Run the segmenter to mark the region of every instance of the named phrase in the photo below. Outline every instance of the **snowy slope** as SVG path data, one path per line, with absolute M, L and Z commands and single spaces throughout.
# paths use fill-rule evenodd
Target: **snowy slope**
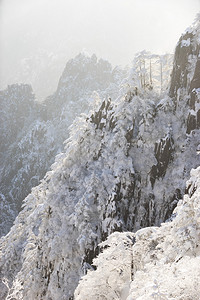
M 0 136 L 1 140 L 0 151 L 1 158 L 0 169 L 0 192 L 1 206 L 0 229 L 0 236 L 8 232 L 16 216 L 21 208 L 22 201 L 30 192 L 32 187 L 38 185 L 54 161 L 56 154 L 63 150 L 63 142 L 68 136 L 68 127 L 79 113 L 88 111 L 89 107 L 94 105 L 94 100 L 99 101 L 99 97 L 118 93 L 122 79 L 126 76 L 126 72 L 118 68 L 112 69 L 111 65 L 106 61 L 97 59 L 95 55 L 88 57 L 83 54 L 81 54 L 68 62 L 62 75 L 56 92 L 45 100 L 42 104 L 37 102 L 30 86 L 25 84 L 17 85 L 19 84 L 12 85 L 0 93 L 0 111 L 1 129 Z
M 199 30 L 199 22 L 191 30 L 190 42 L 185 43 L 185 35 L 180 38 L 175 55 L 170 94 L 160 97 L 152 89 L 136 89 L 132 85 L 125 95 L 112 100 L 103 100 L 98 109 L 77 118 L 73 125 L 63 153 L 56 157 L 56 161 L 39 186 L 35 187 L 25 200 L 24 207 L 7 236 L 1 238 L 1 276 L 3 280 L 1 292 L 2 299 L 8 293 L 7 299 L 72 299 L 80 278 L 89 269 L 93 268 L 92 261 L 99 252 L 99 244 L 115 231 L 132 232 L 146 226 L 157 226 L 170 217 L 179 199 L 183 197 L 186 180 L 191 169 L 199 166 L 199 147 L 200 135 L 198 122 L 198 94 Z M 164 241 L 160 239 L 161 249 L 155 249 L 156 245 L 147 243 L 143 250 L 142 245 L 155 232 L 156 240 L 159 232 L 169 237 L 167 253 L 183 254 L 190 246 L 190 234 L 187 227 L 185 241 L 188 246 L 182 247 L 181 240 L 184 236 L 177 231 L 181 222 L 191 222 L 187 215 L 181 213 L 172 223 L 167 223 L 160 228 L 143 229 L 136 234 L 136 245 L 140 245 L 135 251 L 136 269 L 140 270 L 140 261 L 146 260 L 151 266 L 155 258 L 149 256 L 149 248 L 155 251 L 165 250 Z M 117 284 L 116 292 L 125 282 L 123 291 L 119 291 L 125 299 L 132 293 L 141 292 L 133 287 L 129 292 L 129 283 L 135 273 L 129 271 L 135 268 L 126 264 L 121 276 L 115 281 L 117 269 L 108 284 L 111 290 L 110 299 L 117 299 L 118 295 L 113 290 L 112 285 Z M 130 233 L 122 234 L 116 233 L 107 239 L 117 251 L 118 257 L 124 256 L 125 262 L 130 260 L 134 235 Z M 192 103 L 196 122 L 193 127 L 188 126 Z M 177 234 L 177 250 L 169 250 L 174 245 L 169 238 Z M 109 261 L 115 266 L 112 248 L 109 252 Z M 196 244 L 197 239 L 193 224 L 190 230 Z M 157 292 L 162 293 L 164 286 L 160 291 L 160 282 L 156 285 Z M 198 182 L 199 168 L 194 175 Z M 192 183 L 193 187 L 199 188 L 199 183 Z M 93 273 L 87 273 L 91 280 Z M 138 295 L 143 297 L 144 290 Z M 172 233 L 174 227 L 176 233 Z M 95 274 L 99 274 L 98 268 Z M 184 59 L 179 59 L 183 55 Z
M 143 51 L 137 55 L 133 62 L 132 68 L 130 72 L 128 68 L 124 70 L 119 67 L 112 68 L 109 62 L 98 58 L 94 55 L 90 57 L 84 54 L 80 54 L 68 62 L 59 81 L 58 87 L 55 93 L 47 98 L 43 103 L 38 103 L 35 99 L 30 86 L 26 85 L 11 85 L 5 90 L 1 92 L 1 108 L 0 117 L 2 122 L 1 133 L 1 159 L 0 174 L 1 180 L 0 185 L 2 210 L 0 224 L 0 236 L 8 232 L 16 216 L 20 210 L 22 201 L 30 192 L 32 187 L 36 186 L 49 169 L 54 160 L 56 154 L 63 150 L 63 142 L 68 136 L 68 127 L 76 117 L 82 112 L 87 112 L 92 108 L 97 107 L 101 100 L 109 96 L 113 99 L 120 95 L 124 95 L 131 85 L 140 87 L 140 79 L 141 74 L 147 88 L 151 84 L 155 91 L 160 91 L 159 72 L 161 62 L 162 64 L 162 84 L 164 88 L 168 84 L 171 65 L 172 55 L 165 55 L 163 56 L 155 55 Z M 139 68 L 140 63 L 145 61 L 146 68 Z

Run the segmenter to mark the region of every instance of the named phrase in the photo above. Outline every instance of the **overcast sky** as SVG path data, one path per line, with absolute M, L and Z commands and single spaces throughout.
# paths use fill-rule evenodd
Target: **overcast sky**
M 64 53 L 66 61 L 80 52 L 85 51 L 90 54 L 95 53 L 100 57 L 107 59 L 113 64 L 127 65 L 134 59 L 134 54 L 145 49 L 154 53 L 160 53 L 173 52 L 176 44 L 180 36 L 192 23 L 196 15 L 200 10 L 200 0 L 0 0 L 0 56 L 1 70 L 7 67 L 7 69 L 17 65 L 22 58 L 34 55 L 40 48 L 59 55 Z

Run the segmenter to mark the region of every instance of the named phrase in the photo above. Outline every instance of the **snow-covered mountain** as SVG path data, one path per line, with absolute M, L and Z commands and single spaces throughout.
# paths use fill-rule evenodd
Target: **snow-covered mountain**
M 17 194 L 15 181 L 12 180 L 16 170 L 21 168 L 21 162 L 16 155 L 16 146 L 18 142 L 23 136 L 25 130 L 30 127 L 37 116 L 38 107 L 37 106 L 32 89 L 29 85 L 22 84 L 20 85 L 17 84 L 9 86 L 6 90 L 0 92 L 0 121 L 1 125 L 0 138 L 1 141 L 0 146 L 0 188 L 1 210 L 0 223 L 1 233 L 6 232 L 6 228 L 11 226 L 17 209 L 18 203 L 13 199 L 15 194 Z M 21 200 L 27 195 L 22 193 Z M 12 164 L 16 164 L 13 171 Z M 19 178 L 20 184 L 21 186 L 22 178 Z M 5 219 L 7 223 L 4 223 Z M 26 189 L 25 184 L 24 187 Z
M 165 299 L 182 299 L 171 283 L 169 294 L 165 295 L 168 282 L 163 283 L 165 278 L 164 271 L 174 276 L 179 276 L 177 280 L 180 283 L 192 262 L 196 280 L 199 273 L 197 265 L 199 234 L 198 230 L 199 168 L 191 174 L 193 177 L 188 184 L 188 192 L 172 216 L 172 212 L 185 192 L 185 183 L 189 176 L 190 170 L 199 166 L 200 135 L 199 128 L 199 83 L 200 25 L 198 19 L 195 25 L 180 38 L 175 53 L 171 84 L 169 93 L 159 95 L 142 80 L 143 86 L 139 88 L 130 82 L 126 95 L 118 97 L 101 101 L 99 108 L 77 118 L 71 127 L 70 135 L 65 144 L 65 151 L 57 157 L 51 171 L 47 173 L 40 185 L 34 188 L 25 200 L 24 205 L 8 235 L 1 238 L 1 258 L 0 262 L 2 283 L 1 297 L 9 299 L 73 299 L 75 290 L 75 299 L 138 299 L 146 299 L 156 296 Z M 105 249 L 94 262 L 97 267 L 96 271 L 87 272 L 94 269 L 93 261 L 100 251 L 99 244 L 108 237 L 108 241 L 103 243 Z M 183 296 L 187 299 L 192 296 L 197 299 L 195 294 L 186 295 L 192 283 L 187 279 L 188 288 Z M 169 222 L 159 228 L 155 228 L 168 218 Z M 81 275 L 88 273 L 78 286 Z M 54 98 L 48 99 L 50 108 Z M 160 277 L 153 276 L 158 270 Z M 151 228 L 139 230 L 147 225 Z M 147 277 L 146 285 L 141 281 Z M 63 78 L 59 84 L 62 90 Z M 155 288 L 155 295 L 151 289 Z M 136 234 L 128 233 L 138 231 Z M 198 290 L 193 287 L 194 292 Z
M 100 245 L 102 251 L 98 257 L 93 262 L 96 270 L 89 270 L 86 276 L 82 278 L 75 292 L 75 300 L 85 300 L 102 299 L 113 300 L 117 299 L 126 300 L 138 299 L 139 300 L 156 299 L 163 300 L 167 299 L 186 300 L 192 299 L 199 300 L 200 294 L 199 280 L 200 272 L 200 251 L 199 246 L 200 224 L 200 167 L 191 171 L 191 179 L 187 182 L 186 191 L 183 200 L 180 200 L 177 207 L 174 212 L 176 216 L 171 222 L 163 223 L 161 227 L 149 227 L 141 229 L 135 233 L 128 232 L 122 233 L 116 232 L 110 235 L 108 239 Z
M 96 56 L 89 57 L 83 54 L 81 54 L 68 62 L 59 82 L 56 92 L 42 103 L 36 102 L 31 86 L 26 84 L 16 84 L 8 86 L 8 88 L 0 93 L 1 142 L 0 149 L 1 160 L 0 167 L 0 192 L 1 206 L 0 229 L 0 236 L 8 232 L 16 216 L 21 208 L 22 201 L 30 192 L 32 187 L 36 186 L 50 168 L 57 154 L 63 150 L 63 142 L 68 136 L 68 128 L 77 115 L 88 111 L 90 107 L 95 105 L 94 101 L 98 102 L 100 97 L 112 96 L 119 92 L 121 82 L 128 72 L 118 68 L 113 69 L 111 65 L 106 61 L 102 59 L 98 60 Z
M 198 300 L 200 296 L 199 282 L 200 270 L 199 264 L 200 260 L 199 244 L 200 240 L 200 166 L 196 169 L 192 169 L 190 179 L 187 183 L 183 200 L 179 200 L 178 204 L 169 220 L 160 227 L 153 226 L 141 229 L 136 232 L 112 233 L 107 240 L 99 245 L 100 253 L 98 257 L 93 260 L 93 264 L 80 282 L 75 292 L 75 300 L 106 299 L 140 300 L 153 299 L 173 299 L 182 300 L 191 299 Z M 168 181 L 166 192 L 159 195 L 165 204 L 171 191 L 172 181 L 179 179 L 180 186 L 187 169 L 187 163 L 192 160 L 194 154 L 196 162 L 198 166 L 200 162 L 199 156 L 200 152 L 199 138 L 200 116 L 199 96 L 200 86 L 200 61 L 199 57 L 200 49 L 200 17 L 194 27 L 189 29 L 180 39 L 176 49 L 169 96 L 173 102 L 173 114 L 178 118 L 176 123 L 181 122 L 179 130 L 184 128 L 186 135 L 186 143 L 181 143 L 177 149 L 177 144 L 181 141 L 180 134 L 175 135 L 176 127 L 174 123 L 170 121 L 171 142 L 169 136 L 159 144 L 155 144 L 155 155 L 158 165 L 151 169 L 150 180 L 154 191 L 157 179 L 161 176 L 160 184 L 164 185 Z M 167 166 L 171 171 L 171 180 L 167 179 Z M 181 188 L 176 195 L 175 202 L 181 196 Z M 163 99 L 156 107 L 163 107 Z M 160 164 L 159 161 L 163 156 L 164 160 Z M 155 174 L 152 181 L 151 174 Z

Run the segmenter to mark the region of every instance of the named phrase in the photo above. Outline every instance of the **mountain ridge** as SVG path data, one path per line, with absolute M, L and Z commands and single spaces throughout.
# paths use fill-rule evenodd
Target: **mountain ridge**
M 141 234 L 151 238 L 154 231 L 154 226 L 158 226 L 170 217 L 179 200 L 183 198 L 186 180 L 189 176 L 190 170 L 199 166 L 199 146 L 200 134 L 197 121 L 194 127 L 188 127 L 191 111 L 190 102 L 192 98 L 194 109 L 193 115 L 198 119 L 198 111 L 199 103 L 198 88 L 195 84 L 195 97 L 191 96 L 190 91 L 194 82 L 198 84 L 198 74 L 195 70 L 199 60 L 199 51 L 194 55 L 193 50 L 198 48 L 200 27 L 198 22 L 190 38 L 190 42 L 184 43 L 186 36 L 179 41 L 177 48 L 181 52 L 186 52 L 187 62 L 181 60 L 182 66 L 177 67 L 177 57 L 175 56 L 172 78 L 179 78 L 172 82 L 170 92 L 172 97 L 166 94 L 161 99 L 149 88 L 144 84 L 144 89 L 137 91 L 134 83 L 122 97 L 104 100 L 97 109 L 85 116 L 83 115 L 76 119 L 71 128 L 70 136 L 66 142 L 65 151 L 57 157 L 51 171 L 47 173 L 39 186 L 35 187 L 25 200 L 24 207 L 7 236 L 1 239 L 2 249 L 1 262 L 2 276 L 4 280 L 2 294 L 19 299 L 73 299 L 74 292 L 82 275 L 92 268 L 92 262 L 99 252 L 98 245 L 112 234 L 120 239 L 119 231 L 124 232 L 142 230 L 136 233 L 136 247 Z M 143 253 L 138 253 L 136 248 L 135 259 L 137 269 L 137 261 Z M 134 234 L 125 234 L 126 244 Z M 191 173 L 198 178 L 199 169 Z M 175 219 L 171 224 L 178 224 L 179 218 Z M 133 278 L 129 278 L 130 284 L 135 284 Z M 115 288 L 111 285 L 111 292 L 115 294 Z M 130 297 L 125 290 L 123 297 Z M 188 217 L 186 209 L 183 220 Z M 149 225 L 151 229 L 140 229 Z M 183 76 L 178 72 L 183 69 Z M 162 228 L 172 226 L 166 224 Z M 196 186 L 191 181 L 191 186 Z

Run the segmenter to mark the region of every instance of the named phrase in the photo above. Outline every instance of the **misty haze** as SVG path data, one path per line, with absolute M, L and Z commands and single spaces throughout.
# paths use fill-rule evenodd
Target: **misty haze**
M 0 88 L 5 89 L 8 84 L 19 83 L 27 83 L 32 85 L 37 100 L 41 101 L 54 92 L 67 61 L 80 53 L 96 54 L 100 58 L 108 60 L 114 66 L 119 65 L 123 67 L 130 66 L 135 54 L 145 49 L 156 54 L 173 53 L 179 36 L 194 20 L 195 15 L 199 8 L 199 0 L 179 0 L 174 1 L 142 0 L 108 0 L 75 0 L 2 0 L 0 4 L 0 40 L 1 44 L 0 53 Z
M 199 278 L 200 274 L 200 56 L 200 0 L 1 0 L 0 5 L 0 220 L 0 300 L 149 300 L 200 300 Z

